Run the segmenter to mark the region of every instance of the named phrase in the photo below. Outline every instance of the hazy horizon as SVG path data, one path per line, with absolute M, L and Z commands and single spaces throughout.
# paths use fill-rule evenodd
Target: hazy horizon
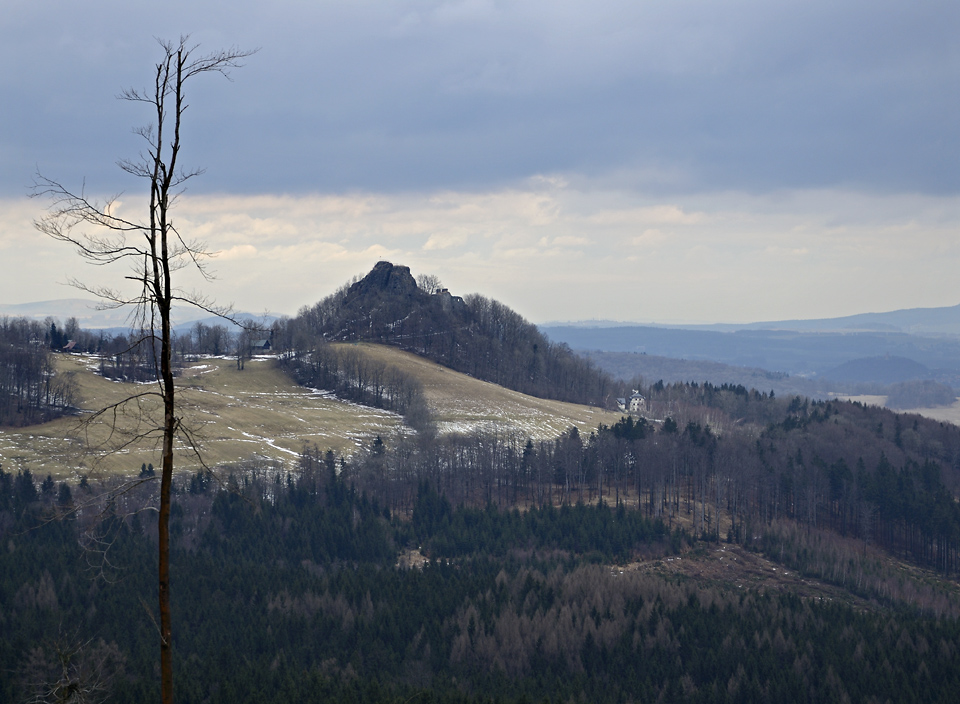
M 83 327 L 94 329 L 124 327 L 131 309 L 98 310 L 98 299 L 77 297 L 60 298 L 11 304 L 0 302 L 0 316 L 16 317 L 21 316 L 37 319 L 51 317 L 63 322 L 72 317 L 76 317 Z M 732 327 L 771 323 L 828 321 L 848 317 L 751 320 L 700 321 L 696 320 L 622 320 L 593 318 L 558 320 L 531 320 L 520 310 L 515 310 L 540 328 L 571 326 L 590 327 L 642 326 L 667 327 L 728 326 Z M 214 319 L 208 312 L 187 306 L 179 306 L 175 311 L 175 325 L 179 326 L 190 322 Z M 231 314 L 255 317 L 294 317 L 298 311 L 282 310 L 264 310 L 256 311 L 236 309 Z M 953 308 L 958 306 L 944 306 L 935 308 L 898 309 L 890 311 L 864 311 L 853 316 L 881 316 L 892 313 Z

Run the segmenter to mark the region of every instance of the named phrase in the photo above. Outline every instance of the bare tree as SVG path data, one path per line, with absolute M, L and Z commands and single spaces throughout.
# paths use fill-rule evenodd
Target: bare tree
M 437 275 L 422 273 L 416 277 L 416 282 L 419 289 L 424 292 L 430 294 L 434 294 L 443 287 L 440 279 Z
M 113 680 L 124 673 L 124 657 L 116 645 L 102 640 L 79 642 L 62 633 L 48 646 L 32 648 L 25 656 L 25 661 L 21 669 L 21 677 L 26 696 L 23 701 L 29 704 L 84 704 L 107 701 Z
M 236 337 L 236 349 L 235 347 L 237 371 L 243 371 L 245 367 L 245 362 L 251 358 L 252 354 L 251 347 L 254 342 L 253 334 L 251 330 L 245 328 L 240 331 Z
M 138 290 L 129 295 L 119 289 L 73 283 L 82 289 L 98 295 L 106 308 L 133 306 L 135 326 L 142 331 L 142 338 L 159 350 L 154 363 L 157 387 L 129 396 L 120 405 L 138 407 L 152 396 L 162 404 L 162 422 L 140 426 L 134 437 L 125 442 L 155 439 L 162 448 L 159 524 L 158 564 L 162 702 L 173 702 L 172 650 L 169 581 L 169 529 L 174 441 L 179 437 L 195 448 L 191 435 L 178 416 L 172 360 L 171 311 L 174 303 L 187 303 L 217 315 L 226 313 L 200 295 L 184 291 L 173 284 L 174 272 L 190 266 L 209 279 L 204 260 L 211 254 L 202 243 L 186 239 L 174 224 L 171 213 L 186 182 L 203 171 L 184 169 L 180 163 L 182 121 L 187 107 L 185 88 L 188 81 L 207 72 L 226 76 L 253 52 L 232 48 L 201 55 L 185 36 L 176 42 L 158 40 L 163 54 L 154 71 L 149 88 L 124 90 L 118 98 L 147 106 L 152 113 L 152 122 L 136 131 L 148 145 L 136 160 L 121 160 L 118 165 L 129 174 L 146 180 L 150 194 L 142 218 L 121 216 L 116 197 L 102 202 L 91 200 L 83 190 L 78 193 L 43 175 L 37 175 L 33 193 L 52 199 L 46 216 L 34 224 L 41 233 L 74 246 L 82 258 L 100 266 L 125 261 L 132 269 L 125 278 L 138 284 Z M 116 418 L 121 408 L 115 405 L 96 414 L 99 418 Z

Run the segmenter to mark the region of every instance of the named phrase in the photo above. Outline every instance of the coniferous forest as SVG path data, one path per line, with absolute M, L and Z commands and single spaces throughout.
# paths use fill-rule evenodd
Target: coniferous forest
M 254 468 L 218 484 L 199 474 L 180 482 L 174 528 L 174 603 L 179 702 L 354 701 L 358 702 L 445 701 L 955 701 L 960 624 L 955 617 L 935 617 L 914 607 L 892 605 L 863 608 L 782 594 L 737 590 L 610 567 L 631 554 L 666 560 L 691 546 L 691 535 L 634 511 L 602 505 L 546 506 L 523 511 L 453 506 L 426 481 L 420 483 L 411 516 L 403 520 L 337 476 L 337 459 L 327 455 L 316 467 L 309 457 L 297 477 Z M 4 550 L 0 553 L 1 700 L 35 701 L 61 681 L 117 701 L 145 701 L 157 695 L 155 632 L 146 607 L 154 597 L 155 526 L 148 513 L 130 510 L 151 501 L 148 482 L 102 505 L 84 500 L 96 487 L 36 486 L 29 475 L 4 473 L 0 482 Z M 398 568 L 398 550 L 416 545 L 433 559 Z M 46 520 L 59 508 L 61 519 Z

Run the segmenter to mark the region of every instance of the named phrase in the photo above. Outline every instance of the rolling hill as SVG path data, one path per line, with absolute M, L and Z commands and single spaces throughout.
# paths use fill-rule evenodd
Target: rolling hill
M 409 267 L 381 261 L 366 275 L 312 306 L 303 308 L 296 318 L 279 322 L 274 327 L 276 341 L 294 356 L 307 355 L 322 341 L 373 342 L 395 346 L 477 378 L 538 397 L 611 408 L 615 397 L 623 394 L 610 376 L 595 368 L 589 360 L 572 352 L 568 346 L 552 342 L 534 325 L 500 302 L 475 294 L 455 296 L 447 289 L 423 290 L 411 274 Z M 305 375 L 296 375 L 304 383 Z

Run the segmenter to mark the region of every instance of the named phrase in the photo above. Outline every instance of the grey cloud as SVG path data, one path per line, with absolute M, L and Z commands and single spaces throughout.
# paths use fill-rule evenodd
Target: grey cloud
M 562 173 L 594 179 L 623 179 L 624 186 L 659 191 L 848 186 L 870 190 L 956 193 L 960 187 L 957 117 L 960 113 L 960 56 L 955 39 L 960 11 L 955 2 L 609 2 L 597 7 L 578 2 L 251 3 L 239 0 L 226 7 L 171 4 L 168 17 L 186 16 L 199 28 L 192 36 L 210 49 L 226 44 L 263 47 L 231 84 L 217 80 L 195 85 L 188 125 L 191 162 L 210 169 L 193 191 L 284 192 L 494 187 L 541 173 Z M 130 186 L 112 164 L 138 148 L 128 129 L 147 117 L 111 99 L 122 86 L 145 83 L 155 54 L 150 36 L 175 36 L 181 29 L 152 25 L 148 11 L 113 2 L 92 2 L 41 21 L 35 5 L 17 4 L 0 35 L 5 73 L 0 86 L 9 97 L 0 108 L 1 189 L 20 194 L 36 163 L 46 172 L 102 185 L 107 191 Z

